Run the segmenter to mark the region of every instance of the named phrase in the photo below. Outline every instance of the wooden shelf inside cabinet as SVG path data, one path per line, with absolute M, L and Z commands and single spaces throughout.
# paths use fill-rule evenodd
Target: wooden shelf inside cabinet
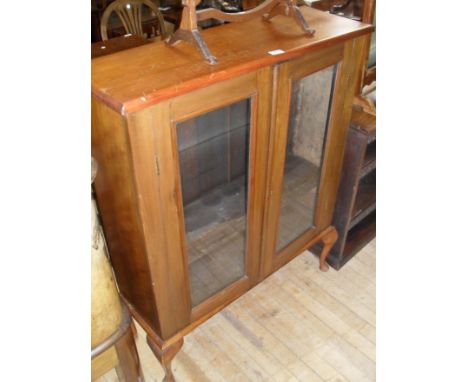
M 342 172 L 333 219 L 333 224 L 339 233 L 339 238 L 331 250 L 327 260 L 335 269 L 339 269 L 356 253 L 366 244 L 375 237 L 376 211 L 376 120 L 374 115 L 354 109 L 352 116 L 347 138 Z M 321 244 L 317 244 L 310 249 L 318 255 L 322 248 Z
M 374 140 L 369 143 L 368 143 L 363 161 L 362 162 L 360 174 L 360 178 L 364 178 L 365 177 L 374 170 L 376 169 L 376 143 L 375 138 Z
M 343 252 L 344 262 L 340 265 L 342 266 L 356 253 L 361 249 L 371 240 L 375 237 L 376 223 L 376 210 L 374 209 L 373 211 L 357 224 L 348 231 L 347 235 L 347 239 L 344 246 Z M 333 259 L 329 262 L 333 265 Z
M 376 197 L 375 176 L 376 174 L 374 170 L 367 175 L 361 179 L 359 183 L 358 188 L 351 215 L 352 216 L 349 229 L 353 228 L 356 225 L 362 220 L 370 213 L 375 210 L 376 206 Z

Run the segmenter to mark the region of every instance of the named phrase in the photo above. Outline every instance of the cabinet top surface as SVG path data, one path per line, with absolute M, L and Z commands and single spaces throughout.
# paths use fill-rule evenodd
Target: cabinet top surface
M 137 111 L 166 99 L 263 67 L 291 59 L 304 53 L 342 42 L 349 39 L 368 33 L 372 30 L 372 26 L 306 7 L 301 7 L 301 11 L 311 27 L 316 30 L 314 37 L 307 37 L 292 17 L 278 16 L 267 23 L 260 18 L 244 22 L 227 24 L 204 30 L 201 33 L 212 53 L 218 60 L 218 64 L 210 65 L 204 61 L 201 55 L 195 47 L 185 42 L 170 47 L 159 41 L 91 60 L 92 76 L 92 94 L 122 114 Z M 285 52 L 278 55 L 272 55 L 267 52 L 280 49 Z

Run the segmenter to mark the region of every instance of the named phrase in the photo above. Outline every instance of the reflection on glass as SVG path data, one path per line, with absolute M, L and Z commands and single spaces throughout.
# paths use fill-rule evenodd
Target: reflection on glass
M 292 92 L 292 96 L 288 130 L 286 154 L 277 243 L 276 244 L 277 251 L 280 251 L 306 231 L 314 226 L 314 212 L 320 176 L 323 150 L 335 73 L 335 67 L 332 66 L 294 82 Z
M 248 99 L 177 124 L 178 145 L 184 212 L 191 289 L 192 307 L 241 278 L 245 273 L 244 268 L 246 240 L 247 180 L 250 122 L 250 100 Z

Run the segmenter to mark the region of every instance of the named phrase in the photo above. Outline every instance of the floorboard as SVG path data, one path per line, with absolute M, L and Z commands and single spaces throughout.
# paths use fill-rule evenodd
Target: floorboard
M 364 382 L 375 381 L 375 336 L 375 239 L 365 247 L 338 272 L 331 268 L 327 273 L 318 272 L 318 259 L 309 252 L 305 252 L 185 337 L 185 344 L 173 361 L 174 374 L 178 382 L 268 381 L 289 382 Z M 146 382 L 160 382 L 164 376 L 163 370 L 147 346 L 143 330 L 137 324 L 138 332 L 137 344 Z M 112 370 L 97 380 L 97 382 L 118 382 L 117 374 Z

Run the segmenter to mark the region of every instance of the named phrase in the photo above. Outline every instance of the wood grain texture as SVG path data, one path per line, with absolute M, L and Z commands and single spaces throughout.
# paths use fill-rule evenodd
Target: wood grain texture
M 375 241 L 372 241 L 349 261 L 348 265 L 338 272 L 332 269 L 324 274 L 318 270 L 318 258 L 309 252 L 305 252 L 263 282 L 207 321 L 185 337 L 184 345 L 171 363 L 176 380 L 187 382 L 275 381 L 282 382 L 352 382 L 375 381 L 376 344 L 375 311 Z M 161 381 L 165 373 L 146 343 L 144 332 L 140 327 L 137 345 L 145 376 L 147 382 Z M 117 375 L 111 371 L 96 382 L 117 382 Z M 364 304 L 371 313 L 367 314 L 365 309 L 358 302 Z M 365 273 L 361 275 L 356 269 Z
M 186 258 L 180 255 L 182 248 L 183 226 L 176 224 L 180 217 L 177 199 L 178 175 L 175 171 L 173 160 L 175 154 L 172 142 L 168 103 L 163 103 L 129 116 L 129 134 L 132 150 L 135 178 L 139 196 L 139 212 L 145 224 L 144 228 L 145 234 L 143 239 L 147 253 L 149 270 L 152 276 L 152 286 L 157 303 L 157 309 L 160 320 L 160 330 L 158 334 L 164 339 L 172 335 L 189 323 L 190 301 Z M 155 124 L 159 129 L 154 129 Z
M 203 31 L 203 35 L 212 52 L 218 59 L 218 64 L 213 66 L 205 63 L 195 48 L 187 44 L 179 44 L 173 47 L 166 46 L 161 41 L 92 60 L 92 93 L 119 112 L 132 112 L 180 94 L 189 92 L 195 88 L 202 87 L 263 67 L 296 57 L 304 53 L 312 51 L 365 34 L 372 30 L 372 26 L 345 19 L 306 7 L 302 7 L 305 18 L 316 30 L 314 37 L 306 37 L 291 18 L 279 16 L 270 22 L 259 20 L 253 20 L 242 23 L 228 24 Z M 285 53 L 275 56 L 269 55 L 267 52 L 281 48 Z

